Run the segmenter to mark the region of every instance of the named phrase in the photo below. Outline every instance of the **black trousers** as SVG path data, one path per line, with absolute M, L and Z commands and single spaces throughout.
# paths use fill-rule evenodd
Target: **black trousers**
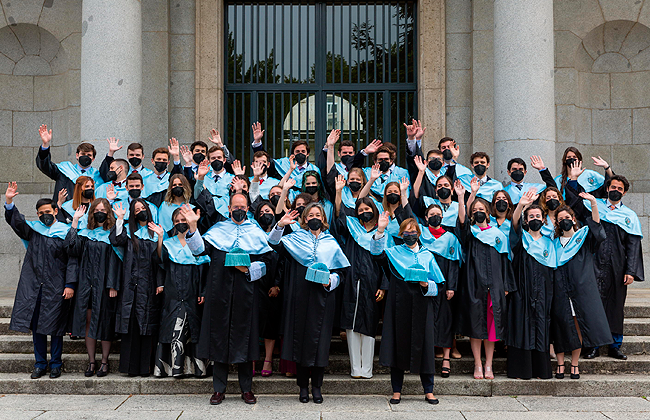
M 391 382 L 392 388 L 394 393 L 401 393 L 403 385 L 404 377 L 404 371 L 397 368 L 392 367 L 390 368 Z M 420 374 L 420 377 L 424 391 L 424 393 L 433 393 L 434 378 L 434 374 Z
M 225 393 L 227 384 L 229 364 L 224 363 L 214 362 L 213 369 L 213 384 L 214 392 Z M 238 379 L 240 387 L 242 393 L 251 392 L 252 388 L 253 368 L 252 362 L 246 362 L 237 364 L 238 372 Z
M 297 385 L 301 388 L 308 388 L 310 377 L 311 381 L 312 388 L 321 388 L 323 383 L 324 373 L 324 367 L 314 367 L 302 366 L 299 364 L 297 364 Z

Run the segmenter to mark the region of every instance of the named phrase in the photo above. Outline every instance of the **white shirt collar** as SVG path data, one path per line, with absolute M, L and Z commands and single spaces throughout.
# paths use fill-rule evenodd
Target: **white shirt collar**
M 608 198 L 607 202 L 607 206 L 608 208 L 613 205 L 616 209 L 617 209 L 621 208 L 622 204 L 622 201 L 619 201 L 619 203 L 615 205 L 612 204 L 609 200 Z

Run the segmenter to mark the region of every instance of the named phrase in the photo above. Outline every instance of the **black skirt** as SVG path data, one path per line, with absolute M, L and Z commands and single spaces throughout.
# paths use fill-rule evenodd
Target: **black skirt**
M 509 378 L 526 379 L 536 378 L 545 379 L 550 379 L 552 376 L 552 370 L 549 351 L 543 352 L 532 350 L 525 350 L 508 345 L 507 370 L 507 375 Z

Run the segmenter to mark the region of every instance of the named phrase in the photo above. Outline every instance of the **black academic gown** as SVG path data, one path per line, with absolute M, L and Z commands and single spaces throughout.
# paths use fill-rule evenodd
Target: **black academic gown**
M 15 206 L 10 210 L 5 210 L 5 219 L 17 235 L 23 240 L 30 241 L 25 255 L 17 287 L 9 328 L 14 331 L 29 333 L 36 303 L 40 292 L 41 296 L 40 310 L 35 332 L 41 334 L 56 336 L 61 336 L 65 333 L 67 316 L 71 301 L 62 297 L 66 283 L 76 283 L 76 279 L 66 279 L 66 270 L 68 258 L 63 239 L 44 236 L 31 229 Z
M 511 229 L 509 237 L 513 256 L 513 266 L 517 290 L 508 295 L 508 332 L 506 344 L 523 350 L 534 350 L 540 352 L 549 352 L 550 336 L 551 304 L 553 297 L 553 285 L 554 269 L 541 264 L 533 257 L 526 252 L 522 242 L 522 229 L 520 224 L 517 229 Z
M 435 346 L 446 348 L 451 348 L 453 343 L 455 324 L 454 319 L 458 298 L 455 296 L 449 301 L 446 295 L 447 289 L 456 293 L 458 285 L 458 281 L 460 269 L 460 265 L 458 261 L 450 260 L 444 257 L 434 253 L 435 260 L 443 274 L 446 282 L 438 284 L 438 296 L 433 297 L 434 303 L 435 325 Z
M 183 309 L 187 316 L 187 324 L 192 343 L 197 343 L 199 339 L 203 306 L 198 304 L 198 297 L 205 297 L 205 280 L 208 265 L 180 264 L 170 260 L 168 251 L 163 245 L 162 252 L 162 259 L 165 270 L 157 270 L 158 281 L 157 286 L 164 286 L 163 298 L 164 302 L 162 307 L 159 334 L 159 343 L 171 343 L 178 313 Z
M 497 339 L 502 340 L 506 338 L 507 318 L 506 291 L 511 292 L 516 290 L 513 270 L 507 254 L 501 254 L 493 247 L 485 244 L 476 238 L 471 232 L 469 223 L 464 223 L 461 230 L 461 241 L 465 258 L 458 288 L 458 304 L 457 332 L 463 335 L 479 339 L 488 339 L 487 319 L 488 305 L 488 291 L 491 297 Z M 498 229 L 494 225 L 491 229 Z
M 104 341 L 112 341 L 115 335 L 115 323 L 118 297 L 113 298 L 109 297 L 109 289 L 121 290 L 121 278 L 122 262 L 117 255 L 111 245 L 100 241 L 95 241 L 79 235 L 76 228 L 71 228 L 65 240 L 65 245 L 70 257 L 77 260 L 73 262 L 76 272 L 78 283 L 75 293 L 75 301 L 72 322 L 72 335 L 81 337 L 85 337 L 87 309 L 91 308 L 90 328 L 87 337 Z
M 259 334 L 261 338 L 274 340 L 278 338 L 280 330 L 282 303 L 282 281 L 284 266 L 284 259 L 281 259 L 277 253 L 273 252 L 270 256 L 267 265 L 267 274 L 258 280 L 259 284 Z M 281 291 L 276 297 L 270 297 L 269 294 L 270 289 L 275 286 L 279 287 Z
M 36 165 L 43 174 L 49 178 L 55 181 L 53 199 L 55 203 L 58 201 L 58 195 L 61 190 L 65 188 L 68 192 L 68 196 L 71 197 L 75 187 L 75 183 L 62 173 L 54 162 L 52 162 L 51 157 L 50 148 L 44 149 L 39 147 L 36 159 Z
M 383 322 L 382 336 L 379 359 L 380 365 L 390 367 L 416 374 L 433 374 L 435 370 L 435 307 L 434 298 L 424 296 L 423 290 L 418 282 L 406 282 L 399 275 L 384 252 L 374 258 L 381 264 L 385 274 L 389 279 L 389 285 Z
M 602 242 L 606 240 L 606 233 L 601 224 L 588 219 L 589 232 L 583 245 L 573 258 L 555 271 L 553 297 L 551 317 L 551 338 L 556 352 L 567 352 L 584 347 L 588 348 L 606 345 L 613 342 L 607 319 L 600 297 L 594 269 L 595 263 L 594 255 Z M 581 345 L 573 320 L 569 299 L 573 305 L 583 341 Z
M 378 289 L 387 290 L 389 285 L 388 280 L 384 274 L 382 268 L 370 252 L 358 244 L 351 235 L 346 222 L 346 217 L 355 217 L 346 215 L 342 210 L 337 220 L 339 234 L 345 239 L 343 250 L 350 263 L 350 267 L 347 271 L 345 280 L 342 284 L 342 304 L 340 328 L 345 330 L 350 329 L 365 336 L 375 337 L 381 313 L 381 302 L 376 302 L 376 293 Z
M 641 243 L 642 238 L 637 235 L 630 235 L 618 225 L 604 221 L 600 221 L 606 233 L 606 240 L 600 244 L 595 257 L 595 273 L 603 305 L 609 324 L 611 332 L 615 334 L 623 334 L 624 309 L 627 291 L 627 287 L 623 281 L 625 274 L 633 276 L 635 281 L 644 281 L 643 257 Z
M 197 351 L 200 358 L 209 359 L 215 362 L 229 364 L 243 363 L 259 359 L 259 286 L 258 281 L 250 281 L 246 274 L 233 267 L 225 267 L 226 252 L 218 249 L 205 240 L 206 253 L 211 259 L 207 275 L 206 296 L 204 311 Z M 268 264 L 272 257 L 272 252 L 259 255 L 250 255 L 251 262 L 259 261 Z
M 295 362 L 304 367 L 324 367 L 328 365 L 330 345 L 334 323 L 336 303 L 336 290 L 330 293 L 320 284 L 305 279 L 307 268 L 293 258 L 281 242 L 277 245 L 268 244 L 285 260 L 284 275 L 284 292 L 282 322 L 283 346 L 281 352 L 281 359 Z M 329 270 L 339 275 L 340 283 L 338 287 L 342 287 L 346 277 L 346 269 Z

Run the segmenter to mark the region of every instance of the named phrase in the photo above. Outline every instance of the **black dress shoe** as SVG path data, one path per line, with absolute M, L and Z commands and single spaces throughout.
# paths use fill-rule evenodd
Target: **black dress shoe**
M 37 379 L 41 377 L 46 374 L 46 369 L 35 367 L 31 375 L 31 379 Z
M 313 387 L 312 385 L 312 390 L 313 402 L 317 404 L 319 404 L 323 403 L 323 398 L 320 387 Z
M 591 348 L 590 350 L 585 353 L 583 357 L 586 359 L 593 359 L 599 356 L 599 349 L 595 348 Z
M 308 403 L 309 401 L 309 392 L 308 388 L 300 388 L 300 390 L 299 401 L 302 403 Z
M 252 391 L 248 391 L 250 392 L 245 392 L 241 394 L 241 396 L 243 400 L 246 404 L 256 404 L 257 400 L 255 396 Z
M 610 347 L 608 352 L 608 356 L 616 359 L 623 360 L 627 360 L 627 355 L 623 354 L 620 348 L 612 348 Z
M 225 393 L 215 392 L 210 399 L 210 404 L 213 405 L 217 405 L 221 404 L 225 397 Z
M 52 380 L 61 376 L 61 368 L 59 367 L 57 368 L 52 368 L 49 376 Z
M 434 404 L 433 405 L 439 404 L 439 400 L 436 398 L 430 399 L 425 396 L 425 401 L 430 404 Z

